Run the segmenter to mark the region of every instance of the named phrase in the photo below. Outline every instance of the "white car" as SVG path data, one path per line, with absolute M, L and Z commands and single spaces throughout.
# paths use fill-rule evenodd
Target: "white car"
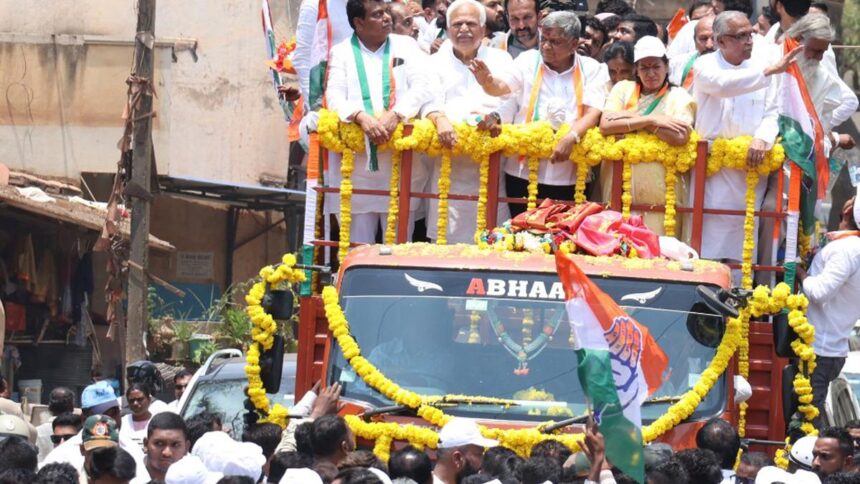
M 858 405 L 857 395 L 860 395 L 860 351 L 851 351 L 848 355 L 840 376 L 831 383 L 823 412 L 827 425 L 843 426 L 850 421 L 860 419 L 860 405 Z

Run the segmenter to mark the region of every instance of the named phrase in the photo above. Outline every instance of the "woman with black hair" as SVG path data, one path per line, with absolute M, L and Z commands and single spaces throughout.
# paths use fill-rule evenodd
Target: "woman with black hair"
M 147 435 L 147 427 L 153 415 L 151 411 L 152 396 L 149 392 L 149 387 L 142 383 L 132 383 L 126 391 L 126 398 L 129 405 L 130 413 L 122 417 L 122 422 L 120 428 L 120 433 L 121 437 L 134 442 L 140 446 L 142 452 L 144 448 L 143 442 Z
M 685 145 L 689 140 L 695 115 L 695 103 L 686 89 L 670 85 L 668 78 L 668 61 L 664 44 L 657 37 L 647 36 L 639 40 L 634 47 L 634 80 L 618 82 L 612 89 L 604 107 L 600 127 L 602 134 L 607 135 L 626 134 L 641 130 L 651 132 L 663 141 L 674 146 Z M 632 166 L 632 197 L 633 203 L 661 206 L 665 204 L 665 169 L 661 163 L 639 163 Z M 661 235 L 664 233 L 663 213 L 643 213 L 643 218 L 647 227 Z M 604 200 L 609 200 L 611 195 L 612 177 L 611 164 L 605 163 L 601 173 Z M 676 189 L 677 198 L 684 200 L 686 195 L 681 183 Z
M 99 448 L 93 451 L 90 459 L 86 462 L 85 470 L 89 484 L 127 484 L 136 477 L 136 463 L 133 457 L 127 452 L 117 446 Z
M 607 66 L 610 79 L 610 83 L 608 87 L 610 90 L 618 83 L 622 81 L 630 81 L 634 80 L 634 46 L 632 43 L 623 41 L 612 42 L 604 53 L 603 57 L 603 61 Z

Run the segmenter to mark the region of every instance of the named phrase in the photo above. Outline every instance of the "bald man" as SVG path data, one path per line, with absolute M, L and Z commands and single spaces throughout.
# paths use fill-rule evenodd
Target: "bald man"
M 417 39 L 419 32 L 419 26 L 414 20 L 414 14 L 407 5 L 401 2 L 395 1 L 389 4 L 389 13 L 392 19 L 393 27 L 393 33 L 408 36 Z
M 670 71 L 669 79 L 672 84 L 677 85 L 686 89 L 692 93 L 692 89 L 695 76 L 693 66 L 696 60 L 701 56 L 714 51 L 713 32 L 713 26 L 714 16 L 710 15 L 699 19 L 694 30 L 694 39 L 696 50 L 690 54 L 677 56 L 671 59 L 669 67 Z

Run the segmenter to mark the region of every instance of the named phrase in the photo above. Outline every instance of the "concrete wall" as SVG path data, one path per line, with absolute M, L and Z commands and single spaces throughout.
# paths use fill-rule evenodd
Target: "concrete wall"
M 126 80 L 131 68 L 136 18 L 134 0 L 69 0 L 47 3 L 35 0 L 0 0 L 0 163 L 41 175 L 77 179 L 81 172 L 114 172 L 119 154 L 115 144 L 122 134 L 121 114 L 126 103 Z M 174 63 L 170 48 L 157 47 L 155 84 L 158 95 L 154 135 L 159 173 L 256 184 L 261 172 L 285 175 L 288 145 L 282 116 L 265 64 L 265 47 L 260 18 L 260 0 L 158 1 L 155 30 L 157 39 L 197 40 L 197 63 L 189 51 L 178 50 Z M 291 38 L 299 2 L 275 0 L 271 2 L 278 40 Z

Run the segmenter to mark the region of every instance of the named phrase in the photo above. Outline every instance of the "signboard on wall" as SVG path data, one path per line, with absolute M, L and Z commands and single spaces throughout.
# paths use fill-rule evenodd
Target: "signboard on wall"
M 214 252 L 189 252 L 179 251 L 177 254 L 177 266 L 176 273 L 178 278 L 199 279 L 213 279 L 214 275 Z

